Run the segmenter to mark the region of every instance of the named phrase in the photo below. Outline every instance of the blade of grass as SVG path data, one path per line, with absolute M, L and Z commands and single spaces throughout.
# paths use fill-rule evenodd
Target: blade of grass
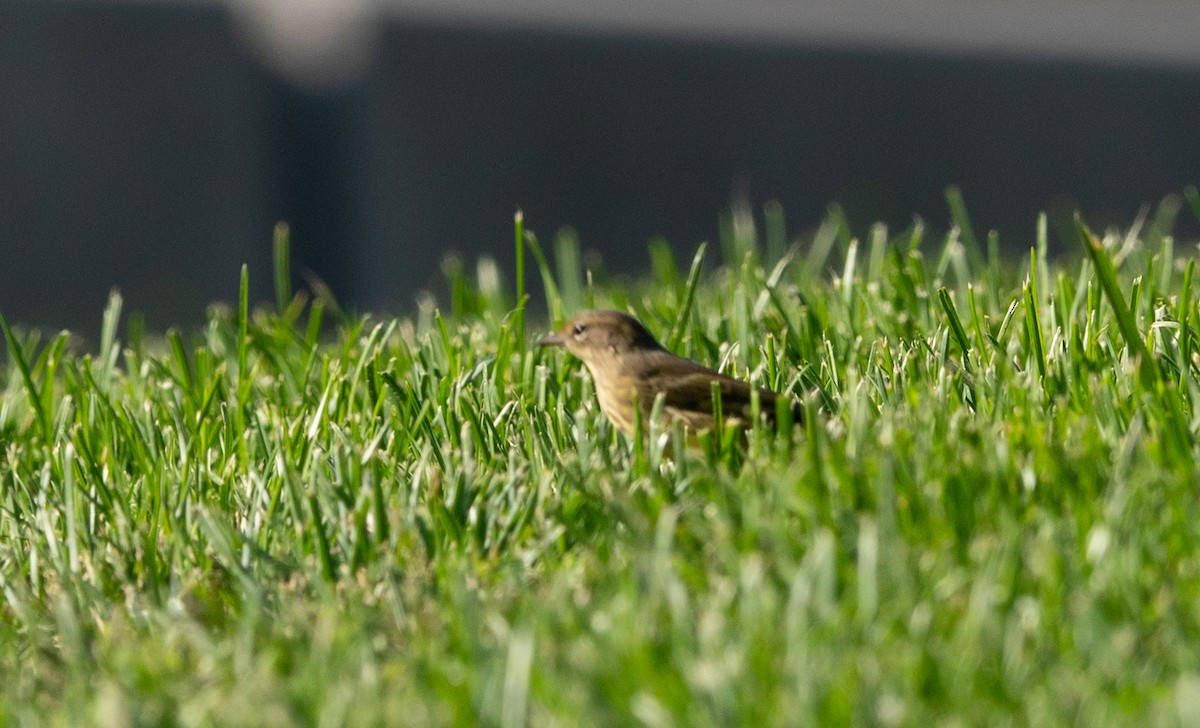
M 941 287 L 938 291 L 938 297 L 942 307 L 947 315 L 953 335 L 961 349 L 963 366 L 969 372 L 971 368 L 969 356 L 970 347 L 966 332 L 962 324 L 954 303 L 947 288 Z
M 534 258 L 539 270 L 542 280 L 553 326 L 557 328 L 564 320 L 563 301 L 549 264 L 535 235 L 529 233 L 524 235 L 524 240 Z M 525 303 L 524 284 L 519 289 L 522 297 L 518 309 L 520 316 L 514 319 L 514 329 L 517 335 L 524 341 L 524 310 Z M 524 264 L 522 263 L 521 268 L 523 277 Z
M 525 252 L 526 238 L 523 213 L 519 208 L 514 215 L 514 234 L 516 277 L 515 286 L 517 315 L 514 319 L 514 327 L 518 339 L 524 347 L 525 333 L 525 313 L 526 299 L 525 272 Z M 543 277 L 546 276 L 544 260 L 538 260 L 543 270 Z M 550 298 L 550 289 L 547 287 L 546 296 Z M 540 256 L 540 249 L 535 254 Z M 557 317 L 554 322 L 557 326 Z
M 707 242 L 700 244 L 694 257 L 675 319 L 668 337 L 668 348 L 673 351 L 677 351 L 686 329 L 686 322 L 691 312 L 694 303 L 696 290 L 707 248 Z
M 1026 326 L 1032 354 L 1038 369 L 1040 380 L 1044 382 L 1046 377 L 1046 361 L 1042 329 L 1037 301 L 1038 297 L 1036 286 L 1036 254 L 1031 249 L 1031 271 L 1029 280 L 1025 288 L 1025 298 Z
M 786 224 L 783 207 L 776 199 L 765 202 L 763 209 L 764 231 L 767 261 L 777 261 L 783 256 L 787 248 Z
M 1078 214 L 1074 218 L 1080 241 L 1094 266 L 1103 292 L 1114 312 L 1121 335 L 1131 353 L 1140 360 L 1139 372 L 1144 384 L 1151 385 L 1157 380 L 1157 374 L 1144 340 L 1139 332 L 1133 315 L 1123 296 L 1112 260 L 1100 241 L 1087 227 Z
M 844 219 L 839 208 L 831 206 L 827 215 L 821 223 L 813 237 L 803 265 L 799 270 L 803 273 L 802 280 L 807 281 L 819 278 L 835 243 L 838 241 L 839 235 Z
M 116 336 L 122 305 L 122 298 L 118 290 L 114 288 L 110 293 L 108 304 L 105 309 L 102 322 L 99 359 L 100 363 L 100 378 L 107 386 L 111 379 L 117 356 Z
M 1178 308 L 1179 328 L 1178 348 L 1180 356 L 1178 385 L 1184 389 L 1186 375 L 1191 367 L 1191 356 L 1192 338 L 1190 329 L 1191 295 L 1192 284 L 1195 267 L 1195 259 L 1190 259 L 1185 270 Z
M 1195 217 L 1200 221 L 1200 190 L 1195 186 L 1190 185 L 1184 188 L 1184 196 Z
M 244 263 L 241 268 L 238 316 L 237 361 L 239 404 L 243 403 L 241 396 L 243 389 L 248 390 L 247 358 L 249 343 L 248 329 L 249 325 L 249 295 L 248 266 Z
M 292 300 L 291 279 L 290 238 L 290 226 L 285 222 L 281 221 L 276 223 L 273 233 L 273 266 L 277 313 L 281 316 L 285 311 Z
M 971 267 L 971 274 L 984 269 L 984 260 L 978 240 L 974 233 L 960 188 L 952 184 L 945 189 L 945 196 L 955 226 L 959 228 L 960 238 L 964 242 Z
M 580 243 L 578 235 L 573 228 L 561 228 L 555 236 L 555 262 L 557 270 L 557 280 L 559 284 L 565 310 L 576 311 L 582 309 L 583 293 L 583 266 L 580 251 Z
M 8 348 L 10 360 L 16 365 L 25 386 L 30 403 L 34 410 L 36 419 L 43 438 L 47 444 L 52 440 L 49 422 L 45 410 L 42 405 L 40 393 L 34 382 L 26 359 L 12 331 L 6 318 L 0 312 L 0 328 L 3 332 Z

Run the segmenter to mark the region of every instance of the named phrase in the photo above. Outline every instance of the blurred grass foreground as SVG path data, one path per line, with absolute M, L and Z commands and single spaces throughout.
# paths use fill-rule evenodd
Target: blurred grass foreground
M 1168 205 L 1124 231 L 1091 232 L 1082 220 L 1063 234 L 1075 253 L 1050 261 L 1045 217 L 1026 261 L 1000 261 L 995 240 L 975 236 L 958 197 L 950 195 L 955 226 L 944 239 L 927 240 L 921 225 L 854 238 L 835 209 L 812 236 L 790 242 L 779 208 L 728 217 L 719 245 L 679 262 L 663 243 L 651 246 L 649 275 L 617 285 L 584 267 L 576 240 L 564 235 L 545 250 L 517 222 L 515 281 L 506 282 L 493 262 L 448 267 L 448 305 L 385 321 L 343 314 L 326 298 L 291 291 L 286 237 L 276 240 L 275 306 L 251 311 L 245 271 L 238 305 L 213 311 L 203 329 L 156 338 L 122 322 L 120 296 L 110 299 L 95 352 L 80 353 L 67 336 L 3 328 L 8 350 L 0 378 L 0 722 L 11 725 L 468 725 L 1086 725 L 1196 726 L 1200 716 L 1200 519 L 1196 519 L 1200 364 L 1194 250 L 1174 242 Z M 808 426 L 663 453 L 676 433 L 630 442 L 602 419 L 586 373 L 562 353 L 530 347 L 532 336 L 584 306 L 630 309 L 679 353 L 804 399 Z M 541 279 L 549 312 L 527 311 L 527 277 Z

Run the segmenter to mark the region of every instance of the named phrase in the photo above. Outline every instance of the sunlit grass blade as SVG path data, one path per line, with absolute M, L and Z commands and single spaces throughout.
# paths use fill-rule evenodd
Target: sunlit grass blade
M 100 379 L 107 385 L 112 376 L 118 355 L 117 346 L 117 333 L 122 307 L 122 298 L 118 290 L 114 289 L 110 292 L 108 304 L 103 316 L 98 359 L 100 363 Z
M 688 319 L 692 312 L 696 291 L 698 285 L 708 243 L 701 243 L 694 256 L 681 299 L 678 303 L 675 319 L 672 324 L 671 330 L 666 338 L 668 349 L 677 350 L 684 336 Z
M 514 320 L 518 339 L 524 342 L 525 330 L 526 282 L 525 249 L 527 242 L 523 213 L 519 208 L 514 214 L 514 254 L 516 270 L 515 289 L 517 315 Z M 545 261 L 539 259 L 539 264 L 543 270 L 543 277 L 547 275 Z M 551 302 L 552 308 L 556 302 L 561 308 L 561 303 L 555 295 Z M 550 287 L 547 287 L 547 298 L 551 297 Z M 558 319 L 556 315 L 553 319 L 557 324 Z M 541 251 L 535 247 L 537 254 Z
M 949 292 L 946 288 L 942 287 L 938 291 L 939 301 L 947 316 L 952 332 L 961 352 L 962 360 L 965 370 L 971 371 L 970 356 L 971 347 L 965 330 Z
M 26 391 L 29 402 L 34 411 L 36 421 L 45 443 L 50 443 L 52 439 L 50 425 L 47 415 L 42 403 L 41 393 L 33 380 L 27 360 L 9 325 L 7 319 L 0 312 L 0 325 L 7 345 L 10 363 L 14 364 L 19 372 Z
M 1087 254 L 1093 263 L 1102 289 L 1112 309 L 1123 339 L 1131 354 L 1139 359 L 1139 371 L 1144 384 L 1151 385 L 1157 378 L 1154 362 L 1138 329 L 1132 312 L 1127 304 L 1117 279 L 1116 270 L 1110 257 L 1099 239 L 1094 236 L 1079 216 L 1076 216 L 1076 225 L 1079 237 Z
M 1046 354 L 1041 321 L 1038 290 L 1037 259 L 1035 251 L 1030 250 L 1030 272 L 1025 288 L 1025 310 L 1026 330 L 1031 349 L 1031 354 L 1038 369 L 1039 379 L 1044 382 L 1047 372 Z
M 248 387 L 249 381 L 247 364 L 248 360 L 249 340 L 249 281 L 248 266 L 242 265 L 241 272 L 239 294 L 237 339 L 236 344 L 237 360 L 237 372 L 239 384 L 239 394 L 244 387 Z M 239 396 L 239 401 L 243 400 Z

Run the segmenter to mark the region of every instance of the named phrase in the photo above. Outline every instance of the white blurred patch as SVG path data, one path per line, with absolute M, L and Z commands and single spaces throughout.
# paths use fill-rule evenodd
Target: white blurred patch
M 376 47 L 378 19 L 374 2 L 370 0 L 227 0 L 231 12 L 255 52 L 269 67 L 295 85 L 315 89 L 329 89 L 355 81 L 369 69 Z

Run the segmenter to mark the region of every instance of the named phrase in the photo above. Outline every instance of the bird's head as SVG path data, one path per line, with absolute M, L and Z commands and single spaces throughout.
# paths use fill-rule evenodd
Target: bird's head
M 584 312 L 569 321 L 557 332 L 541 339 L 537 343 L 543 346 L 561 346 L 585 362 L 590 364 L 612 357 L 617 357 L 640 350 L 657 350 L 662 348 L 652 335 L 637 319 L 618 311 L 601 310 Z

